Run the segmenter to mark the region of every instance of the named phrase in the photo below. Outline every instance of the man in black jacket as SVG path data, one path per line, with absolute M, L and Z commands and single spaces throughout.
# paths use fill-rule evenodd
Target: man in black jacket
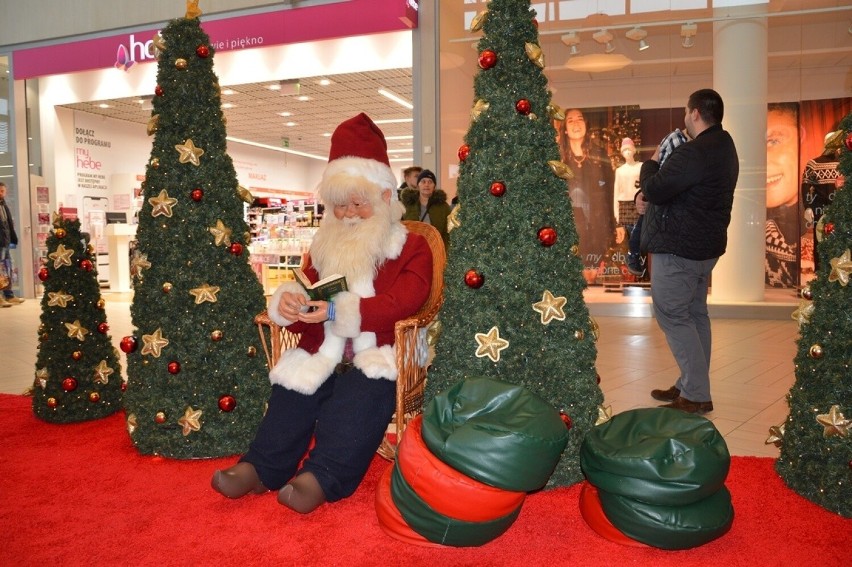
M 691 94 L 686 107 L 685 126 L 691 141 L 676 148 L 661 167 L 659 163 L 659 150 L 641 167 L 640 184 L 644 198 L 648 202 L 641 238 L 641 251 L 652 254 L 651 289 L 655 315 L 681 372 L 674 386 L 666 390 L 652 390 L 652 398 L 669 402 L 663 406 L 701 414 L 714 410 L 710 394 L 709 372 L 711 349 L 711 329 L 707 306 L 708 281 L 717 260 L 726 251 L 727 233 L 739 170 L 739 160 L 732 136 L 721 127 L 724 105 L 721 96 L 713 89 L 702 89 Z
M 16 298 L 13 293 L 11 281 L 12 275 L 12 268 L 10 252 L 10 246 L 17 245 L 18 240 L 11 212 L 5 201 L 6 193 L 7 189 L 5 183 L 0 182 L 0 265 L 6 273 L 9 278 L 9 282 L 7 286 L 2 289 L 2 297 L 0 297 L 0 307 L 11 307 L 12 305 L 22 303 L 24 299 Z

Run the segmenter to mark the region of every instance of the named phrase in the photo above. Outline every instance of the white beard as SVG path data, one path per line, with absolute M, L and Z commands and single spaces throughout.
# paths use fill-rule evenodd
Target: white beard
M 337 219 L 331 211 L 325 215 L 311 245 L 310 252 L 312 262 L 321 279 L 333 274 L 343 274 L 350 282 L 359 281 L 373 281 L 379 268 L 388 257 L 387 245 L 391 240 L 391 236 L 401 214 L 398 203 L 393 202 L 390 207 L 384 203 L 374 204 L 374 215 L 366 219 Z

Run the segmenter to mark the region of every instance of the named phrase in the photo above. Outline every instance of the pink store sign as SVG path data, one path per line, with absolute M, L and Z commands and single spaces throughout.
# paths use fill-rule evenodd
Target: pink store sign
M 202 14 L 202 27 L 209 36 L 214 49 L 219 52 L 395 31 L 417 27 L 417 0 L 345 0 L 340 2 L 216 20 L 205 21 Z M 113 67 L 129 71 L 134 64 L 154 61 L 150 44 L 158 29 L 150 29 L 127 34 L 19 50 L 12 53 L 14 80 Z

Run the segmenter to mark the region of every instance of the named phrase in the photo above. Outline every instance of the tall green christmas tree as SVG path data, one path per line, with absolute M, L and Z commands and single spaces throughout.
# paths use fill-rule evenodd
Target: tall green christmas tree
M 788 396 L 790 412 L 784 424 L 771 429 L 769 441 L 779 443 L 782 448 L 775 469 L 792 489 L 823 507 L 847 517 L 852 517 L 852 282 L 852 118 L 851 114 L 843 120 L 834 142 L 843 148 L 838 169 L 845 178 L 844 187 L 838 191 L 817 226 L 818 254 L 822 260 L 816 277 L 803 292 L 804 299 L 792 316 L 800 322 L 800 335 L 795 363 L 795 382 Z
M 485 32 L 478 44 L 480 70 L 475 78 L 472 121 L 460 151 L 459 206 L 455 218 L 459 225 L 452 231 L 445 275 L 446 298 L 440 317 L 442 328 L 425 395 L 429 400 L 461 379 L 487 377 L 525 386 L 558 408 L 571 432 L 568 446 L 548 485 L 556 487 L 581 481 L 578 451 L 585 433 L 596 424 L 603 399 L 595 368 L 597 327 L 590 318 L 583 296 L 584 283 L 574 220 L 565 180 L 572 172 L 561 162 L 551 118 L 562 113 L 552 102 L 543 71 L 544 61 L 538 43 L 537 26 L 528 0 L 492 0 L 470 27 Z
M 79 220 L 61 219 L 56 215 L 51 233 L 47 240 L 48 261 L 37 273 L 44 286 L 39 333 L 40 339 L 33 390 L 33 410 L 36 416 L 48 422 L 59 423 L 79 422 L 107 416 L 122 408 L 123 383 L 120 370 L 118 353 L 112 345 L 106 318 L 105 303 L 100 293 L 93 250 L 81 233 Z
M 248 263 L 249 234 L 241 199 L 248 192 L 239 187 L 231 158 L 226 154 L 226 135 L 218 81 L 213 69 L 213 47 L 200 25 L 198 11 L 188 9 L 186 17 L 171 21 L 155 39 L 159 64 L 149 132 L 155 135 L 143 185 L 144 205 L 139 214 L 138 246 L 131 263 L 135 293 L 131 311 L 135 334 L 122 340 L 122 350 L 128 353 L 127 428 L 139 452 L 179 458 L 215 457 L 245 452 L 263 414 L 269 386 L 263 351 L 252 317 L 266 308 L 262 287 Z

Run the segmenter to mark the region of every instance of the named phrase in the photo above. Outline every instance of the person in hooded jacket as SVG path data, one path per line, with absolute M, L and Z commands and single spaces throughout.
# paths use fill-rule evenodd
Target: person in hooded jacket
M 418 176 L 417 189 L 405 189 L 400 194 L 400 200 L 405 207 L 405 212 L 402 220 L 411 220 L 425 222 L 436 228 L 441 235 L 446 249 L 449 243 L 448 230 L 448 217 L 452 209 L 448 202 L 446 192 L 437 188 L 435 173 L 425 168 Z

